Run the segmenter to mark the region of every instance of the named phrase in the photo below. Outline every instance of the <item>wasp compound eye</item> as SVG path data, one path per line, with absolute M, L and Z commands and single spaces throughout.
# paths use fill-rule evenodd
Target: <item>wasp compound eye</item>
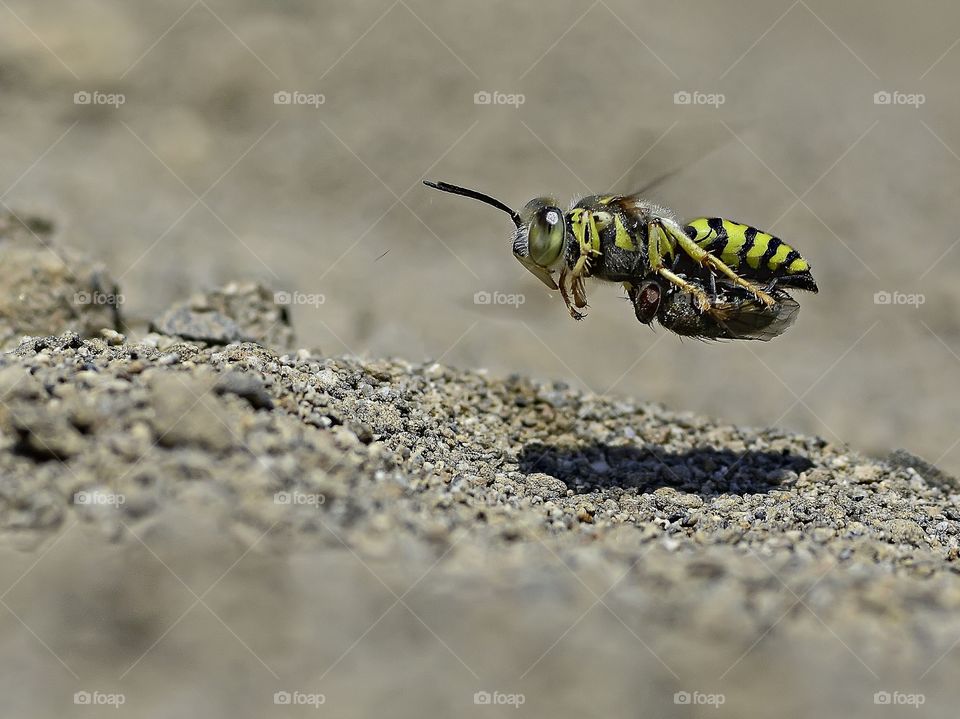
M 562 211 L 555 207 L 546 207 L 538 211 L 531 225 L 529 232 L 529 256 L 538 265 L 542 267 L 550 267 L 559 259 L 564 245 L 564 234 L 565 230 Z

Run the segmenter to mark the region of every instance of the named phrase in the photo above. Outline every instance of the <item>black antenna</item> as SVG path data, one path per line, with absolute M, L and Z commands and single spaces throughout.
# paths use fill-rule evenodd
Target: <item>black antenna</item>
M 477 191 L 442 182 L 435 182 L 423 180 L 423 184 L 429 187 L 445 192 L 463 196 L 478 200 L 503 211 L 510 215 L 512 220 L 518 229 L 522 226 L 521 215 L 502 202 L 490 196 Z

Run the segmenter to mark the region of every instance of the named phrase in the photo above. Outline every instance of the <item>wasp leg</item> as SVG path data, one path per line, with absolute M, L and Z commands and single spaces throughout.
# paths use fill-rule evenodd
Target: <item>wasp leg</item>
M 701 312 L 711 310 L 712 304 L 708 295 L 703 290 L 687 281 L 667 268 L 661 267 L 657 272 L 664 278 L 684 291 L 692 295 L 696 303 L 697 307 Z
M 688 282 L 665 266 L 660 249 L 662 240 L 665 244 L 669 242 L 668 238 L 658 221 L 652 221 L 647 225 L 648 235 L 648 260 L 652 270 L 679 288 L 693 296 L 700 311 L 705 311 L 711 307 L 710 299 L 703 290 Z
M 580 243 L 580 255 L 572 271 L 572 275 L 576 278 L 589 276 L 590 272 L 590 265 L 592 256 L 602 254 L 601 251 L 595 249 L 588 244 Z
M 574 303 L 577 308 L 583 308 L 587 306 L 586 293 L 584 280 L 584 276 L 575 276 L 570 284 L 574 299 Z
M 648 263 L 653 271 L 658 272 L 664 267 L 663 255 L 661 253 L 661 240 L 666 241 L 666 236 L 658 221 L 654 220 L 647 224 Z
M 775 300 L 758 285 L 742 278 L 717 257 L 709 253 L 689 238 L 681 228 L 674 223 L 662 217 L 649 224 L 659 226 L 669 239 L 678 245 L 692 259 L 715 270 L 728 278 L 735 284 L 748 290 L 754 294 L 756 298 L 769 307 L 775 305 Z
M 568 276 L 566 267 L 561 269 L 557 282 L 561 296 L 572 318 L 576 320 L 582 320 L 585 316 L 584 314 L 577 311 L 571 303 L 569 293 L 568 295 L 567 282 Z
M 589 272 L 589 264 L 590 256 L 586 253 L 582 252 L 572 271 L 572 275 L 575 277 L 579 277 L 584 274 Z
M 578 240 L 579 250 L 579 256 L 570 273 L 571 279 L 570 288 L 573 294 L 574 303 L 577 308 L 583 308 L 587 306 L 586 293 L 584 279 L 590 276 L 591 262 L 592 257 L 601 253 L 587 240 L 586 236 Z M 568 302 L 568 308 L 578 320 L 584 316 L 580 313 L 575 314 Z
M 579 256 L 572 272 L 574 278 L 585 276 L 589 276 L 590 270 L 590 263 L 593 256 L 602 254 L 600 250 L 595 248 L 590 238 L 596 238 L 599 245 L 599 239 L 596 226 L 588 219 L 584 228 L 583 234 L 578 238 Z

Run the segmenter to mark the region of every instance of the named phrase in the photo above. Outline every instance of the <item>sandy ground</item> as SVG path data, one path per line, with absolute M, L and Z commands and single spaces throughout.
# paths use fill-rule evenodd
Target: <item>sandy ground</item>
M 0 656 L 4 702 L 11 715 L 156 717 L 187 713 L 216 717 L 303 716 L 319 708 L 336 716 L 677 716 L 875 716 L 888 709 L 898 715 L 951 716 L 956 703 L 960 597 L 957 484 L 909 454 L 875 462 L 819 439 L 777 431 L 751 431 L 642 403 L 586 396 L 566 386 L 517 378 L 504 382 L 438 365 L 275 354 L 251 343 L 206 349 L 158 334 L 122 345 L 65 334 L 27 341 L 1 363 L 0 536 L 4 588 Z
M 780 426 L 825 436 L 879 454 L 899 445 L 953 470 L 960 469 L 960 406 L 951 387 L 960 352 L 955 198 L 960 191 L 960 112 L 953 82 L 960 61 L 958 11 L 952 3 L 798 2 L 558 2 L 545 7 L 496 1 L 466 6 L 417 0 L 332 4 L 222 0 L 35 2 L 8 0 L 0 10 L 0 196 L 5 204 L 54 216 L 69 243 L 103 259 L 126 289 L 128 314 L 146 319 L 190 292 L 246 277 L 302 295 L 292 310 L 304 345 L 374 357 L 441 358 L 448 364 L 562 379 L 593 391 L 646 398 L 759 426 Z M 768 228 L 804 250 L 823 291 L 803 300 L 800 321 L 790 334 L 769 345 L 699 345 L 639 327 L 615 288 L 595 288 L 589 320 L 576 326 L 507 251 L 508 222 L 490 209 L 434 194 L 417 184 L 423 175 L 475 185 L 516 204 L 545 191 L 565 198 L 589 192 L 634 189 L 668 171 L 676 171 L 653 195 L 688 217 L 715 213 Z M 523 293 L 522 307 L 474 305 L 475 292 Z M 475 105 L 475 92 L 523 93 L 523 105 Z M 323 105 L 274 105 L 277 91 L 323 94 Z M 75 92 L 123 93 L 123 105 L 76 105 Z M 722 93 L 724 104 L 674 104 L 674 92 Z M 924 305 L 875 304 L 875 292 L 923 294 Z M 874 104 L 874 92 L 903 92 L 889 104 Z

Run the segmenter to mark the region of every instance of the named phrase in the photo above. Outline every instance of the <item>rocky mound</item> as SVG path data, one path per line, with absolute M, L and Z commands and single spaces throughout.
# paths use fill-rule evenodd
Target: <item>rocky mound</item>
M 960 632 L 956 488 L 953 480 L 903 452 L 886 461 L 869 460 L 815 438 L 736 427 L 638 402 L 579 394 L 563 385 L 517 377 L 501 380 L 437 365 L 276 353 L 250 342 L 211 347 L 153 333 L 134 343 L 117 334 L 91 340 L 70 333 L 26 340 L 0 361 L 0 540 L 4 546 L 5 660 L 21 668 L 22 680 L 6 694 L 34 715 L 67 713 L 76 690 L 124 696 L 124 713 L 155 717 L 174 706 L 208 708 L 210 715 L 265 716 L 319 702 L 339 716 L 485 714 L 484 700 L 516 705 L 527 715 L 674 715 L 687 703 L 732 716 L 800 715 L 837 710 L 872 717 L 881 703 L 949 707 Z

